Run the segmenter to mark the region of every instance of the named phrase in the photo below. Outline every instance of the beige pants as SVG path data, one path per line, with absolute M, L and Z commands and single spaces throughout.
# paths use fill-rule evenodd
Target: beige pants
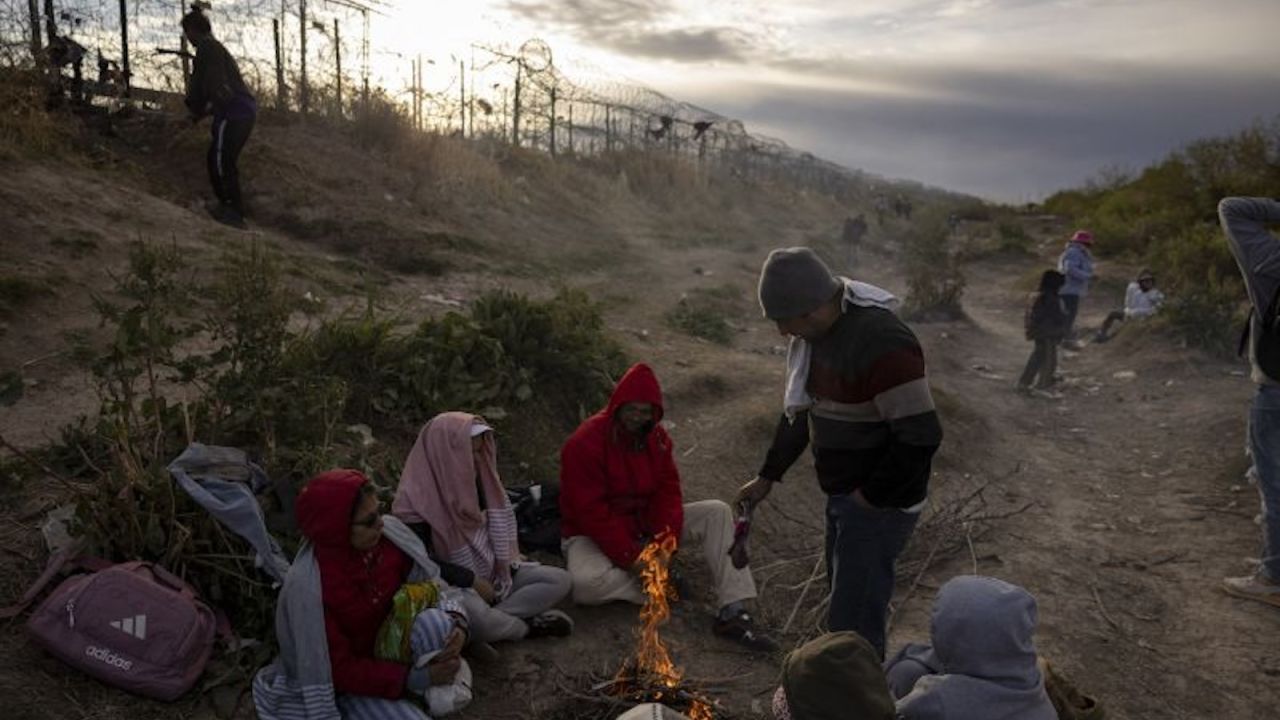
M 757 596 L 749 568 L 735 569 L 728 554 L 733 541 L 734 518 L 728 504 L 719 500 L 707 500 L 685 504 L 681 547 L 691 543 L 701 544 L 705 560 L 711 572 L 720 607 Z M 643 604 L 645 597 L 637 578 L 626 569 L 616 567 L 591 539 L 585 536 L 575 536 L 565 539 L 562 546 L 573 585 L 572 593 L 575 604 L 596 605 L 617 600 Z

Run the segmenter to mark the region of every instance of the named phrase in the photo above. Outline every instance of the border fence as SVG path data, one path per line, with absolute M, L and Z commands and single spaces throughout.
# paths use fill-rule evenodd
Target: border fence
M 509 45 L 471 44 L 469 57 L 434 57 L 381 46 L 372 35 L 375 15 L 394 21 L 398 8 L 384 0 L 224 0 L 207 9 L 217 36 L 238 60 L 247 82 L 258 90 L 260 104 L 303 115 L 352 116 L 374 95 L 393 103 L 412 126 L 423 131 L 493 139 L 559 156 L 635 151 L 676 154 L 739 177 L 761 179 L 778 176 L 816 190 L 845 196 L 871 178 L 787 146 L 783 141 L 747 132 L 741 122 L 597 71 L 567 72 L 557 65 L 550 45 L 536 38 Z M 83 84 L 85 95 L 130 98 L 141 101 L 183 92 L 191 67 L 191 54 L 178 23 L 190 4 L 182 0 L 0 0 L 0 66 L 33 61 Z

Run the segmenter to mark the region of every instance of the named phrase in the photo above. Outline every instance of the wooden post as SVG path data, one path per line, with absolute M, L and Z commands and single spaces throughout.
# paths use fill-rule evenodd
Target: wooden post
M 424 70 L 422 57 L 419 53 L 417 60 L 417 68 L 415 82 L 415 112 L 417 119 L 417 128 L 421 130 L 425 129 L 425 119 L 422 112 L 423 96 L 423 90 L 422 86 Z
M 54 46 L 57 35 L 56 20 L 53 3 L 53 0 L 44 0 L 45 29 L 46 35 L 46 46 L 50 47 Z
M 344 117 L 343 106 L 343 83 L 341 50 L 342 50 L 338 18 L 335 17 L 333 21 L 333 28 L 334 34 L 333 39 L 335 54 L 337 114 L 339 118 Z
M 275 70 L 277 87 L 276 100 L 277 109 L 283 112 L 286 108 L 285 89 L 285 84 L 280 31 L 280 19 L 272 18 L 275 59 Z
M 363 30 L 361 48 L 362 96 L 362 105 L 367 107 L 369 100 L 369 77 L 370 73 L 369 66 L 370 36 L 370 31 L 369 10 L 365 8 L 362 12 Z
M 605 144 L 606 152 L 612 152 L 613 148 L 612 129 L 612 117 L 611 108 L 606 105 L 605 110 Z
M 191 66 L 191 62 L 188 56 L 190 50 L 188 41 L 185 33 L 180 33 L 180 39 L 181 63 L 183 78 L 183 85 L 184 89 L 190 87 Z
M 306 0 L 299 0 L 300 32 L 300 108 L 304 117 L 309 113 L 309 89 L 307 73 L 307 15 Z
M 463 61 L 459 60 L 459 68 L 460 76 L 459 87 L 460 94 L 459 117 L 459 130 L 462 137 L 467 137 L 467 121 L 466 112 L 467 108 L 466 99 L 466 83 L 465 66 Z
M 573 133 L 574 129 L 573 116 L 574 103 L 570 102 L 568 106 L 567 121 L 568 125 L 567 134 L 568 149 L 570 154 L 576 154 L 576 150 L 574 144 Z
M 128 22 L 128 15 L 127 0 L 119 0 L 120 15 L 121 37 L 122 67 L 122 72 L 125 86 L 124 95 L 126 97 L 130 96 L 131 78 L 130 60 L 129 53 Z
M 41 36 L 40 21 L 40 14 L 37 0 L 28 0 L 28 7 L 30 19 L 31 49 L 33 61 L 38 65 L 40 64 L 40 58 L 43 51 L 43 45 Z
M 515 80 L 513 104 L 512 119 L 512 144 L 518 147 L 520 143 L 519 129 L 521 109 L 521 77 L 522 64 L 517 60 L 517 71 Z
M 557 92 L 557 88 L 554 84 L 550 90 L 550 115 L 549 119 L 550 125 L 550 135 L 549 150 L 552 157 L 555 157 L 557 153 L 556 135 L 557 127 L 556 108 Z

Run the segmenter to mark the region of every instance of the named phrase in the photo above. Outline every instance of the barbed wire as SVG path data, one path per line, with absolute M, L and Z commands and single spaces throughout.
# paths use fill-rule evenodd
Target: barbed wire
M 748 132 L 740 121 L 671 97 L 578 60 L 558 60 L 549 44 L 535 37 L 516 43 L 473 43 L 468 58 L 384 48 L 372 34 L 370 15 L 395 16 L 396 8 L 383 0 L 226 0 L 207 9 L 217 37 L 237 59 L 247 82 L 260 93 L 259 100 L 283 109 L 346 115 L 367 98 L 372 87 L 399 104 L 415 126 L 428 131 L 487 137 L 554 154 L 587 154 L 631 150 L 688 155 L 745 176 L 780 172 L 819 185 L 845 184 L 861 175 L 792 148 L 781 140 Z M 171 93 L 182 93 L 191 67 L 178 21 L 189 8 L 185 0 L 0 0 L 0 62 L 14 63 L 40 56 L 38 46 L 62 37 L 82 48 L 90 65 L 86 76 L 122 80 L 126 53 L 120 10 L 127 12 L 128 85 Z

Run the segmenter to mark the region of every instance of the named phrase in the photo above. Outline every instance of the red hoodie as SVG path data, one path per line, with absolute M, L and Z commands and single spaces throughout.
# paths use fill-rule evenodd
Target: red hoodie
M 669 531 L 678 539 L 682 530 L 683 508 L 679 474 L 674 461 L 672 441 L 660 424 L 647 435 L 643 448 L 636 449 L 633 439 L 613 419 L 621 405 L 633 402 L 651 403 L 655 408 L 655 422 L 661 420 L 663 413 L 661 390 L 653 371 L 646 364 L 636 364 L 627 371 L 617 385 L 606 408 L 584 421 L 567 441 L 561 451 L 560 496 L 562 538 L 583 535 L 592 539 L 617 567 L 631 568 L 643 547 L 641 538 Z
M 376 634 L 391 609 L 393 595 L 402 586 L 414 562 L 384 536 L 370 551 L 358 551 L 351 545 L 350 536 L 353 509 L 361 488 L 369 480 L 356 470 L 333 470 L 318 475 L 309 481 L 297 498 L 295 508 L 300 530 L 312 543 L 320 572 L 326 632 L 334 686 L 337 692 L 393 699 L 402 697 L 409 668 L 402 664 L 373 658 Z

